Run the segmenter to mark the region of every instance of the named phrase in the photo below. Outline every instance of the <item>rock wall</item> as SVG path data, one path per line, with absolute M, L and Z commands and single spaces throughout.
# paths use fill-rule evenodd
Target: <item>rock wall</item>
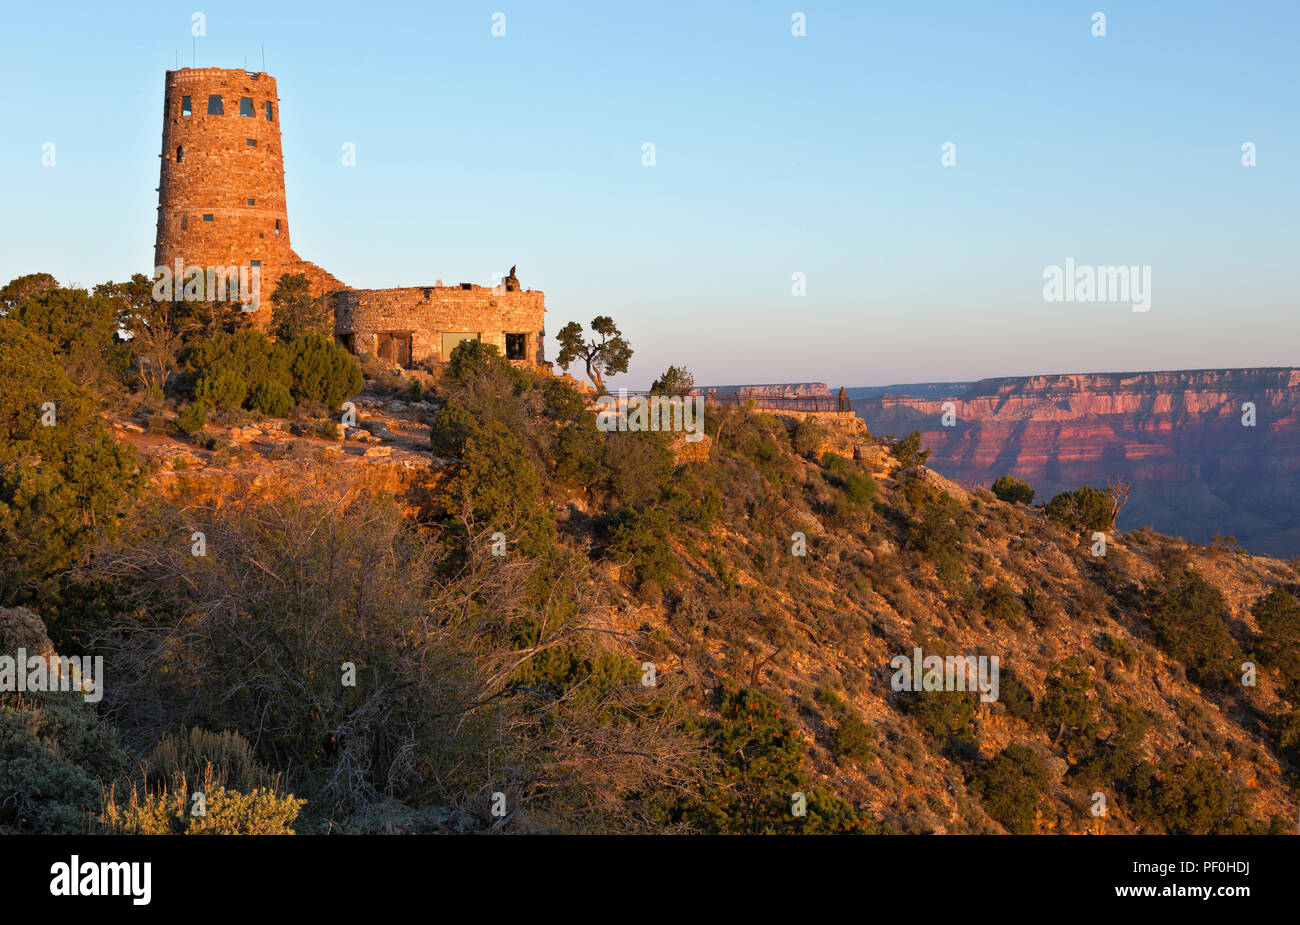
M 1216 534 L 1233 534 L 1253 551 L 1282 555 L 1300 554 L 1300 370 L 1285 368 L 1046 376 L 982 380 L 948 400 L 889 395 L 856 399 L 853 406 L 873 433 L 903 435 L 919 429 L 925 446 L 933 450 L 930 467 L 962 483 L 986 485 L 1005 472 L 1030 480 L 1041 498 L 1084 484 L 1100 486 L 1117 474 L 1134 482 L 1134 490 L 1119 522 L 1123 528 L 1150 524 L 1158 530 L 1204 543 Z M 1255 405 L 1255 427 L 1242 426 L 1244 403 Z M 952 401 L 955 423 L 943 427 L 944 401 Z
M 411 362 L 446 362 L 443 352 L 443 334 L 470 334 L 497 347 L 507 355 L 507 334 L 523 335 L 523 356 L 518 359 L 540 364 L 544 361 L 544 293 L 538 290 L 513 290 L 506 287 L 485 287 L 467 284 L 452 286 L 409 287 L 386 289 L 346 290 L 335 294 L 335 337 L 355 353 L 381 355 L 381 335 L 410 336 Z

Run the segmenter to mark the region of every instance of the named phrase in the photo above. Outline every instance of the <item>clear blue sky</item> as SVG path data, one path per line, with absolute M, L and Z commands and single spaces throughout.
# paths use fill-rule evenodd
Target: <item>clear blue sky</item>
M 549 334 L 568 321 L 612 314 L 637 351 L 623 385 L 642 387 L 669 363 L 687 364 L 703 383 L 822 380 L 836 386 L 1059 372 L 1300 364 L 1300 58 L 1298 2 L 817 2 L 564 2 L 66 3 L 5 3 L 0 14 L 0 281 L 39 270 L 82 285 L 148 271 L 152 262 L 164 70 L 191 63 L 191 13 L 207 15 L 197 65 L 262 68 L 279 80 L 291 233 L 296 251 L 356 287 L 490 280 L 514 263 L 525 286 L 547 291 Z M 1154 297 L 1148 314 L 1118 304 L 1044 303 L 1042 269 L 1070 257 L 1083 264 L 1151 265 Z M 1092 11 L 1107 13 L 1107 37 L 1090 35 Z M 957 167 L 939 165 L 943 143 L 956 143 Z M 1242 143 L 1256 144 L 1258 166 L 1241 167 Z M 791 296 L 791 273 L 806 273 L 807 296 Z M 807 36 L 791 36 L 792 12 L 806 13 Z M 357 145 L 357 167 L 340 165 L 343 143 Z M 495 11 L 506 13 L 506 37 L 490 35 Z M 642 167 L 642 143 L 656 144 L 656 166 Z M 56 166 L 41 166 L 43 143 L 56 143 Z

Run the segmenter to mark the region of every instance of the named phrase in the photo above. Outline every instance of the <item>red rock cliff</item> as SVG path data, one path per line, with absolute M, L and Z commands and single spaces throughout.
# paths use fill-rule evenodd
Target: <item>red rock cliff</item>
M 923 399 L 890 394 L 854 400 L 854 408 L 874 433 L 902 435 L 920 429 L 934 469 L 962 483 L 986 485 L 1005 472 L 1028 479 L 1045 501 L 1052 493 L 1086 483 L 1097 485 L 1120 473 L 1136 486 L 1119 524 L 1127 528 L 1149 523 L 1161 531 L 1204 542 L 1216 534 L 1233 534 L 1252 550 L 1286 556 L 1300 553 L 1300 368 L 1249 369 L 1043 376 L 984 380 L 970 385 L 944 407 L 945 399 Z M 1254 404 L 1255 426 L 1243 425 L 1244 403 Z M 955 414 L 951 426 L 943 426 L 945 409 Z

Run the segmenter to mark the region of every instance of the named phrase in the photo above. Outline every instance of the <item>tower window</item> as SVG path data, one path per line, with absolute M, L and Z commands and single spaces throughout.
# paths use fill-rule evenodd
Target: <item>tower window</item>
M 183 160 L 183 146 L 178 146 L 176 150 L 176 162 L 179 163 Z
M 268 101 L 265 104 L 265 118 L 267 122 L 273 121 L 273 117 L 272 102 Z
M 255 199 L 253 198 L 249 198 L 246 203 L 250 206 L 254 206 L 255 204 Z
M 250 268 L 260 268 L 261 264 L 260 260 L 250 260 Z
M 246 145 L 250 147 L 256 147 L 257 143 L 256 139 L 246 139 Z
M 278 235 L 281 231 L 281 222 L 278 218 L 275 222 L 275 233 Z
M 203 215 L 203 222 L 214 222 L 214 215 L 210 213 Z
M 210 95 L 208 102 L 208 115 L 224 115 L 222 97 L 219 95 Z
M 241 97 L 240 102 L 240 115 L 244 117 L 255 117 L 254 107 L 252 98 L 248 97 Z
M 182 97 L 181 108 L 181 115 L 187 117 L 192 115 L 192 97 L 187 95 Z
M 183 214 L 182 219 L 181 226 L 182 230 L 188 230 L 188 214 Z

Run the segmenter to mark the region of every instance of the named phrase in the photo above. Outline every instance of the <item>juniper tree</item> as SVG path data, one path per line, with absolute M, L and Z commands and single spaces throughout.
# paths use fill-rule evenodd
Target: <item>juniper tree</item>
M 633 351 L 609 316 L 597 316 L 591 323 L 591 329 L 599 336 L 599 340 L 594 338 L 589 342 L 585 340 L 581 324 L 571 321 L 561 329 L 557 337 L 562 349 L 556 360 L 562 369 L 567 370 L 577 360 L 583 360 L 587 375 L 599 391 L 604 391 L 604 376 L 626 372 Z

